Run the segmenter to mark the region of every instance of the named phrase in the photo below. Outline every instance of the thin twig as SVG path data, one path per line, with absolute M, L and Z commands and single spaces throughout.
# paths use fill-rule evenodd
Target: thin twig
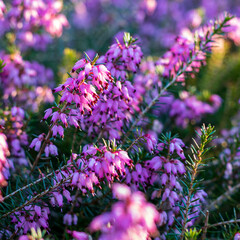
M 198 171 L 198 167 L 202 160 L 201 155 L 201 153 L 199 153 L 197 157 L 198 157 L 198 161 L 194 164 L 192 171 L 193 171 L 191 175 L 191 180 L 189 188 L 188 193 L 186 204 L 185 210 L 184 219 L 182 226 L 182 231 L 180 236 L 180 240 L 183 240 L 185 235 L 186 227 L 188 219 L 188 215 L 191 203 L 191 197 L 194 191 L 194 183 L 196 179 Z
M 240 223 L 240 219 L 234 219 L 236 220 L 231 220 L 218 223 L 210 225 L 207 226 L 207 228 L 217 227 L 218 226 L 230 224 L 235 223 Z
M 126 149 L 126 153 L 127 152 L 138 142 L 141 138 L 145 138 L 143 136 L 139 136 L 138 138 L 134 140 L 130 146 Z
M 31 173 L 33 172 L 39 161 L 44 150 L 49 139 L 51 138 L 52 134 L 52 129 L 56 124 L 58 120 L 58 119 L 54 121 L 51 126 L 47 134 L 46 138 L 45 138 L 41 147 L 38 153 L 31 169 Z M 65 110 L 68 104 L 69 103 L 65 103 L 65 104 L 61 110 L 60 114 L 61 112 L 62 114 Z
M 74 132 L 72 144 L 71 151 L 72 149 L 72 153 L 74 153 L 74 147 L 76 139 L 76 137 L 78 129 L 76 128 Z
M 48 193 L 54 190 L 64 183 L 70 179 L 71 179 L 73 174 L 71 174 L 71 175 L 64 179 L 63 179 L 55 185 L 54 186 L 49 188 L 50 189 L 47 189 L 41 193 L 35 196 L 28 201 L 23 204 L 20 206 L 14 209 L 9 212 L 6 213 L 0 217 L 0 219 L 2 219 L 6 217 L 7 217 L 13 213 L 18 211 L 20 210 L 31 203 L 42 197 Z
M 126 134 L 123 140 L 123 144 L 125 142 L 130 133 L 142 119 L 149 110 L 156 104 L 159 99 L 171 85 L 175 83 L 177 79 L 187 68 L 197 56 L 198 55 L 198 51 L 196 54 L 192 56 L 192 57 L 183 68 L 179 71 L 177 73 L 173 79 L 163 88 L 161 90 L 159 93 L 151 102 L 141 113 L 138 118 L 134 121 L 131 127 Z
M 124 140 L 123 138 L 123 143 L 125 143 L 125 142 L 128 137 L 130 133 L 136 126 L 139 122 L 152 107 L 153 106 L 155 105 L 158 100 L 169 87 L 176 82 L 177 78 L 186 71 L 186 70 L 192 62 L 193 61 L 195 60 L 197 56 L 200 52 L 204 52 L 208 47 L 207 45 L 211 40 L 213 36 L 220 33 L 222 29 L 226 24 L 229 20 L 226 20 L 226 19 L 215 29 L 213 29 L 213 32 L 209 35 L 208 35 L 206 40 L 202 46 L 201 44 L 198 50 L 197 49 L 194 55 L 187 61 L 186 65 L 181 68 L 176 74 L 174 78 L 163 88 L 161 90 L 159 93 L 144 110 L 139 116 L 133 123 L 131 127 L 125 135 Z
M 71 175 L 64 179 L 64 178 L 59 181 L 61 182 L 59 182 L 55 185 L 46 190 L 30 199 L 30 200 L 26 202 L 20 206 L 14 209 L 9 212 L 5 213 L 4 215 L 0 216 L 0 220 L 6 217 L 7 217 L 13 213 L 18 211 L 20 210 L 31 203 L 42 197 L 50 192 L 54 190 L 66 182 L 71 179 L 74 173 L 71 174 Z M 86 168 L 82 169 L 80 170 L 83 171 L 86 169 Z
M 207 207 L 210 211 L 217 209 L 224 201 L 228 199 L 240 189 L 240 183 L 236 185 L 220 196 Z
M 103 127 L 99 134 L 94 144 L 98 143 L 98 141 L 102 138 L 104 131 L 105 127 L 104 129 Z
M 207 230 L 208 226 L 209 212 L 207 209 L 206 214 L 205 223 L 204 224 L 202 238 L 200 239 L 205 240 L 206 238 Z
M 9 194 L 2 199 L 2 203 L 3 202 L 7 199 L 13 196 L 19 192 L 24 190 L 40 182 L 53 175 L 55 171 L 52 172 L 45 176 L 35 181 L 34 182 L 24 186 L 25 187 L 20 188 L 17 190 Z M 72 165 L 72 163 L 68 163 L 70 164 L 65 165 L 61 168 L 59 169 L 62 170 Z M 60 170 L 55 170 L 58 171 Z
M 21 229 L 21 227 L 19 228 L 10 236 L 9 240 L 15 239 L 13 238 L 18 234 Z

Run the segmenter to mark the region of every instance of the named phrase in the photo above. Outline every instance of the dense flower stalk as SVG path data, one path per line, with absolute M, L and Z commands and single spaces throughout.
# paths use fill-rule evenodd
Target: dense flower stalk
M 115 76 L 116 82 L 109 83 L 109 87 L 100 94 L 98 103 L 93 108 L 92 116 L 87 116 L 82 119 L 82 129 L 88 129 L 89 136 L 94 137 L 100 134 L 105 138 L 116 139 L 120 139 L 123 129 L 124 124 L 128 124 L 131 119 L 134 112 L 139 110 L 138 100 L 136 90 L 131 82 L 127 78 L 127 73 L 135 73 L 137 70 L 141 61 L 142 55 L 141 48 L 136 43 L 136 39 L 132 38 L 129 33 L 125 33 L 124 37 L 113 44 L 104 56 L 99 58 L 97 62 L 104 62 L 114 78 Z M 119 41 L 124 42 L 122 45 Z
M 56 156 L 58 153 L 56 146 L 50 141 L 51 136 L 55 137 L 59 134 L 62 139 L 64 135 L 64 128 L 68 128 L 68 125 L 73 126 L 78 129 L 80 129 L 80 121 L 85 112 L 91 115 L 93 106 L 96 104 L 99 98 L 97 91 L 101 92 L 105 89 L 108 88 L 109 82 L 113 80 L 109 72 L 105 66 L 101 64 L 97 65 L 96 62 L 98 56 L 92 61 L 86 57 L 87 58 L 78 60 L 72 68 L 72 73 L 76 75 L 76 77 L 71 77 L 67 79 L 65 83 L 54 89 L 54 92 L 60 92 L 62 93 L 59 105 L 58 106 L 47 109 L 43 118 L 45 120 L 51 117 L 51 126 L 47 135 L 41 134 L 31 142 L 30 148 L 34 147 L 35 151 L 39 151 L 32 169 L 34 169 L 44 151 L 47 157 L 51 154 Z M 75 104 L 75 108 L 71 106 Z
M 120 149 L 116 149 L 116 147 L 113 142 L 112 148 L 108 146 L 95 147 L 93 146 L 85 146 L 81 155 L 73 154 L 72 159 L 67 163 L 70 163 L 74 161 L 74 165 L 70 166 L 65 170 L 56 174 L 56 180 L 54 180 L 54 183 L 60 182 L 64 178 L 70 176 L 70 180 L 56 191 L 52 194 L 51 201 L 51 205 L 63 206 L 63 199 L 66 198 L 68 202 L 72 202 L 72 198 L 69 191 L 70 189 L 75 188 L 79 189 L 81 193 L 86 194 L 89 192 L 95 196 L 95 187 L 102 189 L 101 184 L 102 182 L 111 186 L 114 180 L 118 180 L 124 176 L 126 171 L 125 168 L 128 167 L 132 167 L 132 161 L 126 152 Z M 69 221 L 71 216 L 65 216 L 65 221 Z M 76 166 L 80 170 L 76 171 Z
M 136 44 L 135 43 L 136 39 L 132 38 L 129 33 L 125 33 L 124 38 L 123 36 L 123 43 L 121 43 L 122 39 L 120 39 L 120 42 L 117 38 L 117 42 L 110 46 L 109 50 L 107 52 L 104 56 L 99 59 L 100 63 L 101 61 L 105 63 L 106 63 L 106 67 L 110 70 L 112 76 L 116 78 L 118 81 L 119 77 L 121 80 L 125 80 L 127 76 L 127 71 L 131 72 L 136 73 L 141 61 L 143 54 L 140 47 Z

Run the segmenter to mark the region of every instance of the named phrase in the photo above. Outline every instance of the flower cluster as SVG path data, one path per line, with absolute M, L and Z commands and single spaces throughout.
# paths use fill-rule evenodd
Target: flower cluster
M 174 120 L 177 126 L 181 126 L 181 127 L 185 128 L 188 126 L 189 122 L 193 121 L 197 122 L 200 121 L 203 116 L 207 114 L 212 114 L 218 110 L 218 109 L 221 105 L 221 99 L 218 95 L 214 95 L 210 96 L 209 101 L 209 103 L 207 103 L 197 99 L 198 98 L 194 95 L 191 96 L 188 92 L 185 91 L 180 94 L 180 99 L 175 99 L 172 103 L 170 107 L 170 115 Z
M 1 0 L 0 1 L 0 19 L 3 19 L 4 15 L 5 10 L 6 12 L 6 7 L 3 1 Z
M 147 202 L 142 192 L 137 192 L 131 193 L 131 190 L 125 185 L 117 184 L 113 184 L 113 195 L 120 200 L 112 206 L 112 211 L 98 216 L 91 222 L 90 227 L 91 231 L 96 231 L 101 230 L 102 232 L 100 239 L 104 240 L 113 239 L 118 239 L 122 240 L 127 239 L 148 239 L 151 235 L 153 236 L 157 234 L 157 229 L 156 224 L 160 219 L 158 212 L 153 205 Z
M 108 88 L 109 83 L 113 80 L 109 72 L 105 66 L 101 64 L 95 65 L 96 60 L 91 61 L 86 59 L 81 59 L 76 62 L 71 72 L 77 76 L 75 77 L 71 77 L 67 79 L 65 83 L 60 85 L 54 89 L 54 92 L 61 92 L 62 94 L 59 105 L 57 107 L 53 107 L 46 110 L 44 115 L 43 120 L 47 120 L 51 116 L 51 128 L 49 132 L 45 138 L 45 134 L 41 134 L 31 142 L 30 148 L 34 147 L 35 151 L 41 150 L 40 149 L 42 141 L 44 145 L 45 156 L 49 156 L 49 153 L 53 155 L 57 155 L 57 150 L 56 146 L 52 144 L 50 140 L 50 136 L 56 137 L 58 134 L 62 139 L 64 136 L 64 129 L 61 124 L 66 128 L 70 125 L 74 126 L 76 128 L 80 129 L 80 121 L 85 112 L 90 115 L 94 106 L 98 101 L 99 97 L 97 90 L 101 92 Z M 64 103 L 63 107 L 59 106 Z M 75 108 L 71 107 L 75 104 Z
M 26 124 L 25 112 L 22 108 L 14 106 L 15 107 L 12 107 L 10 111 L 5 110 L 4 113 L 4 132 L 6 135 L 9 148 L 11 154 L 9 158 L 10 161 L 12 165 L 17 165 L 15 166 L 24 165 L 28 165 L 28 163 L 25 152 L 24 147 L 28 146 L 28 137 L 24 129 Z
M 230 180 L 238 180 L 239 178 L 239 174 L 238 174 L 240 167 L 240 142 L 239 144 L 240 136 L 240 113 L 238 110 L 238 114 L 233 118 L 232 123 L 232 128 L 228 130 L 224 128 L 221 132 L 221 137 L 216 140 L 216 144 L 221 147 L 221 151 L 219 155 L 219 159 L 221 163 L 225 170 L 224 171 L 224 178 Z
M 135 94 L 135 90 L 131 82 L 127 81 L 123 83 L 118 81 L 115 83 L 110 83 L 108 90 L 104 90 L 102 94 L 100 94 L 98 103 L 93 107 L 92 115 L 83 119 L 82 124 L 82 128 L 88 130 L 88 134 L 93 137 L 96 136 L 102 132 L 103 137 L 109 137 L 109 139 L 119 139 L 122 134 L 124 124 L 128 122 L 132 118 L 132 114 L 139 109 L 136 102 Z
M 158 68 L 160 68 L 162 72 L 161 74 L 163 78 L 168 78 L 166 79 L 177 77 L 177 81 L 182 82 L 184 82 L 186 77 L 184 73 L 179 76 L 177 76 L 177 74 L 184 64 L 185 66 L 186 64 L 186 72 L 191 72 L 194 77 L 193 71 L 194 73 L 198 72 L 202 64 L 205 64 L 205 56 L 203 52 L 201 51 L 196 50 L 196 47 L 194 43 L 194 39 L 192 35 L 185 37 L 187 36 L 180 36 L 182 35 L 178 36 L 175 43 L 171 49 L 162 56 L 157 62 Z M 187 67 L 187 63 L 195 53 L 196 57 L 195 58 Z
M 48 69 L 36 62 L 31 62 L 23 60 L 21 56 L 17 53 L 10 55 L 2 53 L 1 52 L 0 57 L 6 65 L 3 70 L 0 74 L 0 80 L 3 92 L 3 98 L 6 104 L 14 103 L 17 104 L 25 109 L 33 111 L 38 111 L 39 105 L 45 102 L 53 102 L 54 98 L 51 91 L 50 86 L 52 86 L 53 79 L 53 75 L 52 70 Z
M 9 152 L 7 142 L 6 136 L 2 133 L 0 133 L 0 188 L 1 188 L 7 185 L 6 178 L 7 178 L 6 173 L 8 171 L 9 165 L 7 158 L 7 157 L 9 154 Z M 2 194 L 0 189 L 0 203 L 2 200 Z M 1 124 L 0 127 L 2 128 Z
M 79 59 L 81 60 L 77 61 L 72 70 L 73 73 L 78 70 L 78 74 L 76 78 L 68 78 L 65 83 L 54 89 L 54 92 L 62 92 L 62 96 L 60 100 L 60 103 L 66 102 L 68 104 L 75 103 L 81 114 L 84 114 L 85 109 L 88 113 L 96 103 L 99 97 L 97 95 L 95 87 L 101 92 L 108 87 L 108 82 L 113 80 L 110 73 L 105 66 L 101 64 L 99 65 L 95 65 L 95 61 L 92 62 L 88 60 L 84 59 Z
M 151 159 L 135 165 L 133 170 L 128 170 L 127 173 L 125 182 L 131 186 L 135 190 L 142 188 L 147 189 L 154 185 L 159 186 L 152 193 L 152 199 L 161 199 L 160 212 L 161 219 L 158 226 L 169 226 L 173 225 L 174 219 L 176 217 L 179 215 L 179 209 L 178 204 L 181 200 L 181 195 L 182 189 L 181 185 L 180 180 L 185 173 L 186 169 L 184 165 L 181 161 L 177 159 L 176 155 L 182 159 L 186 159 L 182 148 L 186 147 L 180 138 L 173 138 L 168 142 L 162 142 L 155 144 L 154 148 L 156 155 Z M 168 157 L 163 156 L 165 151 L 169 154 Z
M 58 151 L 56 146 L 49 140 L 45 138 L 45 134 L 43 134 L 45 133 L 41 134 L 36 138 L 34 138 L 29 146 L 29 148 L 34 148 L 35 152 L 36 150 L 38 153 L 41 147 L 42 142 L 45 141 L 46 143 L 46 145 L 44 149 L 45 157 L 49 157 L 49 155 L 56 156 L 58 155 Z
M 123 130 L 123 126 L 128 123 L 135 111 L 139 111 L 138 100 L 136 90 L 131 82 L 126 79 L 126 71 L 133 72 L 137 69 L 140 63 L 142 55 L 141 48 L 137 45 L 132 37 L 126 33 L 123 38 L 125 44 L 121 45 L 121 43 L 113 44 L 105 55 L 105 56 L 99 58 L 97 62 L 105 62 L 107 67 L 111 73 L 118 80 L 115 82 L 111 82 L 108 88 L 103 91 L 99 96 L 99 101 L 93 108 L 92 116 L 86 116 L 82 121 L 82 129 L 88 129 L 88 134 L 93 137 L 101 133 L 104 137 L 108 137 L 111 139 L 119 139 Z M 115 69 L 115 65 L 117 69 Z
M 15 212 L 11 217 L 12 218 L 11 222 L 15 224 L 15 230 L 17 230 L 21 229 L 19 234 L 24 233 L 26 233 L 32 228 L 36 229 L 41 228 L 48 229 L 48 220 L 50 212 L 49 208 L 47 206 L 46 207 L 44 202 L 40 201 L 39 203 L 38 201 L 38 205 L 29 205 L 20 211 Z
M 82 193 L 87 194 L 88 191 L 95 195 L 94 186 L 101 188 L 101 183 L 111 184 L 115 179 L 119 179 L 124 176 L 126 171 L 125 166 L 132 167 L 132 161 L 126 152 L 120 149 L 112 148 L 114 149 L 104 146 L 100 147 L 100 148 L 92 146 L 85 146 L 81 155 L 79 156 L 73 153 L 72 159 L 68 162 L 70 165 L 69 168 L 61 172 L 56 173 L 56 177 L 57 181 L 54 180 L 55 184 L 65 178 L 70 177 L 69 181 L 61 188 L 56 192 L 54 192 L 51 198 L 51 202 L 53 206 L 57 205 L 59 206 L 63 206 L 63 195 L 68 201 L 72 201 L 71 197 L 67 188 L 71 188 L 74 187 L 80 190 Z M 65 221 L 69 220 L 69 216 L 65 216 Z M 77 166 L 78 171 L 75 170 Z M 74 164 L 71 164 L 74 160 Z
M 34 0 L 30 1 L 24 0 L 14 0 L 9 10 L 6 14 L 3 24 L 5 29 L 8 31 L 13 31 L 16 35 L 16 40 L 21 49 L 25 50 L 30 47 L 39 50 L 44 50 L 48 44 L 51 40 L 51 36 L 55 37 L 59 37 L 62 35 L 63 27 L 68 26 L 68 22 L 65 16 L 60 13 L 62 9 L 62 2 L 58 0 Z
M 119 78 L 125 81 L 127 72 L 128 71 L 135 73 L 136 73 L 141 61 L 143 54 L 140 47 L 136 44 L 133 43 L 137 40 L 130 36 L 130 34 L 125 34 L 123 38 L 124 42 L 125 43 L 121 43 L 118 39 L 116 44 L 111 45 L 105 56 L 103 56 L 97 61 L 106 63 L 106 67 L 110 70 L 112 76 L 116 78 L 118 80 Z

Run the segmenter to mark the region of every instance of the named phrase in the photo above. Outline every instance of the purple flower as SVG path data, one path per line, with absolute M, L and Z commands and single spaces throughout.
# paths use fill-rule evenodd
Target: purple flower
M 72 237 L 78 240 L 89 240 L 90 239 L 88 234 L 84 233 L 85 232 L 71 231 L 67 230 L 68 233 L 72 235 Z
M 15 226 L 15 230 L 21 229 L 19 234 L 23 233 L 27 233 L 33 227 L 36 231 L 39 227 L 40 228 L 48 229 L 48 216 L 50 213 L 49 208 L 44 205 L 46 204 L 40 201 L 38 206 L 34 205 L 28 205 L 21 210 L 16 212 L 15 213 L 11 215 L 11 221 Z
M 156 223 L 160 221 L 160 216 L 153 204 L 147 203 L 142 193 L 140 192 L 131 193 L 127 186 L 119 184 L 113 185 L 115 196 L 120 196 L 120 201 L 114 204 L 110 213 L 105 213 L 101 215 L 94 218 L 90 225 L 91 231 L 96 231 L 101 230 L 102 232 L 101 239 L 140 239 L 147 239 L 153 234 L 157 232 Z M 106 227 L 108 223 L 110 226 Z M 121 193 L 126 192 L 123 194 Z

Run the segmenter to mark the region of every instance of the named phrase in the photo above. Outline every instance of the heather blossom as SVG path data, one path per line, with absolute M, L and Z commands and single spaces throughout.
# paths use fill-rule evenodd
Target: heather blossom
M 46 157 L 49 157 L 49 155 L 56 156 L 58 155 L 58 150 L 56 146 L 49 140 L 46 140 L 46 144 L 44 151 Z M 45 141 L 46 134 L 45 136 L 45 134 L 41 134 L 36 138 L 34 138 L 29 146 L 29 148 L 34 148 L 34 150 L 38 152 L 40 150 L 42 142 Z
M 10 111 L 5 110 L 3 114 L 5 119 L 4 124 L 5 127 L 4 132 L 6 135 L 9 148 L 10 152 L 9 160 L 12 165 L 17 167 L 19 165 L 23 165 L 27 166 L 28 164 L 27 158 L 24 149 L 28 144 L 28 138 L 27 134 L 24 129 L 26 125 L 26 121 L 25 112 L 22 108 L 14 106 L 10 110 Z
M 78 155 L 73 153 L 71 158 L 68 162 L 69 166 L 67 169 L 60 172 L 58 170 L 55 174 L 57 178 L 53 180 L 55 186 L 59 182 L 65 179 L 68 179 L 65 184 L 56 191 L 52 192 L 50 195 L 50 201 L 53 206 L 57 206 L 62 207 L 64 203 L 64 199 L 66 199 L 68 203 L 72 202 L 73 196 L 69 193 L 70 189 L 79 189 L 81 193 L 85 194 L 89 194 L 96 195 L 96 188 L 101 189 L 101 183 L 105 183 L 110 187 L 112 183 L 116 180 L 120 180 L 126 173 L 126 167 L 131 168 L 133 165 L 133 161 L 129 157 L 127 152 L 120 149 L 117 149 L 114 142 L 112 142 L 112 147 L 104 145 L 100 147 L 88 145 L 84 146 L 82 154 Z M 77 220 L 76 216 L 69 213 L 64 216 L 64 223 L 69 225 L 76 224 Z
M 5 10 L 6 12 L 6 7 L 3 1 L 1 0 L 0 1 L 0 19 L 3 19 L 4 15 Z
M 3 96 L 0 126 L 0 187 L 5 189 L 0 193 L 1 209 L 0 219 L 3 223 L 3 227 L 0 231 L 0 237 L 22 235 L 20 240 L 40 239 L 52 237 L 85 240 L 92 239 L 88 231 L 101 240 L 128 239 L 167 239 L 169 233 L 183 240 L 188 229 L 196 224 L 197 217 L 200 224 L 204 223 L 199 216 L 208 194 L 200 188 L 197 180 L 198 166 L 203 167 L 204 155 L 208 150 L 205 145 L 212 140 L 213 128 L 203 126 L 200 135 L 200 143 L 194 142 L 189 156 L 187 135 L 183 136 L 184 141 L 170 132 L 174 127 L 186 128 L 189 122 L 198 121 L 207 113 L 212 114 L 221 106 L 221 99 L 216 95 L 208 96 L 205 102 L 189 92 L 178 90 L 176 82 L 188 90 L 187 76 L 195 77 L 195 74 L 206 61 L 205 51 L 210 50 L 212 36 L 221 32 L 221 22 L 216 22 L 196 32 L 195 37 L 187 30 L 177 37 L 174 46 L 160 58 L 152 57 L 142 61 L 143 54 L 141 48 L 129 34 L 125 32 L 123 40 L 117 39 L 104 56 L 91 60 L 87 53 L 73 65 L 71 74 L 52 91 L 59 95 L 59 104 L 55 103 L 45 110 L 42 120 L 48 128 L 48 132 L 44 134 L 39 126 L 33 124 L 39 116 L 35 113 L 41 105 L 54 99 L 49 87 L 53 87 L 52 72 L 36 62 L 24 60 L 17 51 L 11 54 L 0 53 L 6 66 L 0 63 L 1 92 Z M 61 36 L 63 26 L 67 25 L 66 18 L 61 14 L 62 4 L 59 0 L 14 0 L 6 18 L 1 19 L 1 0 L 0 1 L 0 21 L 10 20 L 3 25 L 13 31 L 10 35 L 23 51 L 37 43 L 35 35 L 43 42 L 35 48 L 43 48 L 47 42 L 40 37 Z M 219 140 L 221 144 L 229 144 L 220 155 L 220 161 L 225 163 L 223 174 L 228 184 L 239 178 L 235 173 L 239 166 L 240 148 L 236 140 L 239 134 L 239 128 L 235 127 Z M 151 20 L 160 9 L 158 0 L 139 0 L 133 7 L 137 14 L 132 17 L 139 23 L 147 21 L 151 25 Z M 96 9 L 107 3 L 102 0 L 81 1 L 83 16 L 85 10 L 84 6 L 92 7 L 94 14 L 101 15 Z M 197 12 L 191 12 L 186 17 L 193 27 L 199 25 L 203 18 Z M 179 5 L 173 1 L 170 6 L 165 0 L 161 4 L 164 17 L 171 8 L 177 14 L 179 10 L 173 7 Z M 36 151 L 35 157 L 31 156 L 32 152 L 27 149 L 29 136 L 37 127 L 40 134 L 32 139 L 29 148 Z M 202 239 L 211 225 L 206 216 Z M 116 6 L 124 6 L 128 0 L 108 2 Z M 30 59 L 34 52 L 28 51 L 23 56 Z M 10 170 L 13 181 L 6 187 Z M 23 164 L 23 171 L 15 171 Z M 181 133 L 192 131 L 185 128 Z M 227 15 L 224 24 L 231 18 Z M 159 36 L 157 32 L 148 36 Z M 8 50 L 16 51 L 12 45 Z M 163 135 L 162 130 L 170 131 Z M 198 17 L 194 23 L 193 15 Z M 106 13 L 102 18 L 111 16 Z M 146 194 L 151 204 L 143 195 Z M 154 23 L 150 29 L 155 30 Z M 175 97 L 180 92 L 179 98 Z
M 15 230 L 21 229 L 20 232 L 25 234 L 32 228 L 36 229 L 41 227 L 47 230 L 49 226 L 48 221 L 49 216 L 50 212 L 49 208 L 42 202 L 39 202 L 38 205 L 30 205 L 26 206 L 23 210 L 15 212 L 16 213 L 10 217 L 12 218 L 11 222 L 15 224 Z
M 124 42 L 123 46 L 119 41 L 117 45 L 113 45 L 105 55 L 96 61 L 100 63 L 105 61 L 107 69 L 111 72 L 112 76 L 116 78 L 116 82 L 110 82 L 109 87 L 100 94 L 97 104 L 93 108 L 92 116 L 87 116 L 82 119 L 82 129 L 88 129 L 88 135 L 93 137 L 101 133 L 104 137 L 108 137 L 111 139 L 120 139 L 123 129 L 124 124 L 128 124 L 131 119 L 135 111 L 139 111 L 139 100 L 134 85 L 126 79 L 126 72 L 134 73 L 140 63 L 141 59 L 137 55 L 142 56 L 141 49 L 135 42 L 135 41 L 127 32 L 123 38 Z M 122 71 L 115 70 L 111 67 L 115 64 L 121 68 L 122 68 Z M 140 53 L 135 56 L 134 50 L 135 51 Z M 131 65 L 135 67 L 126 67 Z M 111 56 L 112 54 L 116 57 Z M 121 58 L 121 54 L 123 54 Z
M 234 236 L 234 240 L 239 240 L 240 238 L 240 233 L 238 231 Z
M 73 238 L 77 240 L 89 240 L 91 239 L 89 235 L 83 232 L 73 231 L 68 230 L 67 232 L 71 235 L 72 235 Z
M 66 214 L 65 214 L 63 219 L 63 223 L 70 226 L 73 224 L 74 225 L 78 224 L 77 223 L 78 218 L 77 218 L 76 214 L 72 214 L 68 213 Z
M 147 202 L 142 192 L 137 192 L 131 193 L 131 190 L 125 185 L 117 184 L 113 184 L 113 195 L 120 200 L 112 206 L 112 211 L 108 213 L 103 214 L 94 218 L 90 225 L 90 231 L 96 231 L 100 230 L 102 233 L 99 239 L 105 240 L 110 239 L 149 239 L 150 236 L 156 236 L 157 230 L 156 224 L 160 219 L 158 212 L 153 205 Z
M 48 102 L 53 102 L 54 98 L 50 88 L 53 83 L 53 74 L 51 70 L 43 66 L 36 62 L 31 62 L 23 60 L 23 59 L 19 53 L 15 53 L 11 55 L 6 54 L 1 51 L 0 56 L 6 65 L 3 70 L 0 74 L 0 80 L 3 91 L 3 99 L 6 104 L 9 104 L 11 99 L 20 106 L 26 110 L 37 111 L 40 104 Z
M 166 52 L 156 63 L 159 69 L 161 69 L 161 74 L 163 78 L 170 78 L 176 77 L 176 75 L 179 70 L 182 66 L 182 65 L 186 65 L 192 55 L 196 54 L 195 58 L 190 65 L 186 67 L 186 72 L 193 72 L 195 73 L 198 72 L 200 67 L 205 64 L 205 56 L 203 52 L 196 49 L 196 48 L 192 34 L 189 38 L 181 35 L 177 37 L 175 44 L 171 47 L 170 51 Z M 184 82 L 186 76 L 185 75 L 187 74 L 182 74 L 179 76 L 177 76 L 177 81 L 182 82 Z M 192 77 L 194 74 L 192 73 Z
M 116 77 L 117 81 L 120 77 L 123 80 L 125 80 L 127 76 L 127 71 L 131 72 L 136 73 L 141 61 L 143 54 L 140 47 L 136 44 L 135 43 L 136 39 L 132 38 L 129 33 L 125 33 L 124 38 L 123 37 L 124 41 L 123 45 L 118 39 L 117 42 L 110 46 L 110 48 L 105 55 L 105 56 L 100 57 L 99 62 L 104 62 L 106 63 L 106 67 L 110 70 L 112 76 Z
M 7 185 L 6 176 L 7 178 L 6 174 L 8 170 L 9 166 L 8 159 L 7 161 L 7 157 L 9 154 L 8 146 L 7 144 L 7 140 L 6 136 L 2 133 L 0 133 L 0 188 L 1 188 Z M 2 193 L 0 189 L 0 203 L 2 200 Z M 3 127 L 0 124 L 1 128 Z
M 58 0 L 33 0 L 29 1 L 23 0 L 13 0 L 11 7 L 7 12 L 3 24 L 6 30 L 4 31 L 13 31 L 16 35 L 16 42 L 19 46 L 24 51 L 28 48 L 34 48 L 38 50 L 44 50 L 51 41 L 51 37 L 59 37 L 62 35 L 63 27 L 68 27 L 68 22 L 65 16 L 60 13 L 62 9 L 62 2 Z
M 111 139 L 119 139 L 122 134 L 124 123 L 128 123 L 132 118 L 132 114 L 139 109 L 136 103 L 135 92 L 134 88 L 130 81 L 122 82 L 118 81 L 115 83 L 110 83 L 108 89 L 104 90 L 102 94 L 99 95 L 99 99 L 97 103 L 93 108 L 92 115 L 90 116 L 86 116 L 82 121 L 82 128 L 88 130 L 88 134 L 93 137 L 102 132 L 103 137 L 108 137 Z
M 112 77 L 111 77 L 110 73 L 105 66 L 101 64 L 99 65 L 95 65 L 96 59 L 92 62 L 88 60 L 84 59 L 79 59 L 81 60 L 77 61 L 72 70 L 72 72 L 76 72 L 78 70 L 77 74 L 77 78 L 73 77 L 68 78 L 65 83 L 54 89 L 54 92 L 62 92 L 62 96 L 59 103 L 67 102 L 65 103 L 70 104 L 73 102 L 76 104 L 76 108 L 78 108 L 80 113 L 84 115 L 84 110 L 91 112 L 92 107 L 95 105 L 99 98 L 96 91 L 95 87 L 101 92 L 108 87 L 108 81 L 112 81 Z
M 126 177 L 125 182 L 135 191 L 142 188 L 146 191 L 149 187 L 154 185 L 155 189 L 151 195 L 151 200 L 159 199 L 161 203 L 159 210 L 160 220 L 158 226 L 165 227 L 162 237 L 164 237 L 169 226 L 173 226 L 175 218 L 179 218 L 180 211 L 179 204 L 182 200 L 182 191 L 181 180 L 186 172 L 186 168 L 184 164 L 185 156 L 183 150 L 185 145 L 181 139 L 177 138 L 172 138 L 167 141 L 156 143 L 154 150 L 156 155 L 152 159 L 138 163 L 130 170 L 126 169 Z M 204 204 L 207 194 L 203 190 L 199 190 L 194 196 L 195 201 L 199 204 Z M 199 207 L 195 206 L 191 212 L 192 217 L 199 215 Z M 193 225 L 195 221 L 194 218 L 189 222 L 189 226 Z M 167 157 L 164 156 L 166 153 Z M 178 159 L 179 156 L 181 160 Z
M 208 102 L 205 102 L 198 99 L 197 96 L 193 95 L 186 91 L 183 91 L 180 95 L 180 99 L 173 99 L 172 102 L 169 107 L 170 111 L 169 113 L 172 118 L 175 122 L 177 126 L 182 126 L 180 127 L 186 128 L 191 121 L 198 122 L 207 114 L 212 114 L 216 112 L 219 108 L 221 105 L 221 99 L 218 95 L 214 94 L 209 97 Z
M 68 128 L 68 125 L 73 126 L 78 129 L 80 129 L 80 121 L 85 113 L 91 114 L 94 106 L 98 101 L 99 97 L 97 91 L 103 92 L 103 90 L 108 88 L 109 82 L 113 81 L 110 73 L 104 65 L 100 64 L 95 64 L 98 56 L 91 62 L 87 55 L 85 59 L 81 59 L 76 62 L 72 69 L 72 73 L 76 75 L 76 77 L 70 77 L 62 84 L 53 90 L 55 92 L 60 92 L 62 93 L 58 107 L 53 107 L 46 110 L 44 115 L 43 120 L 47 120 L 51 116 L 51 128 L 49 132 L 45 137 L 44 133 L 39 135 L 38 138 L 33 139 L 30 148 L 34 147 L 35 151 L 39 151 L 41 148 L 41 144 L 43 143 L 42 148 L 45 152 L 45 156 L 54 155 L 54 156 L 58 155 L 57 147 L 50 140 L 50 136 L 57 137 L 58 134 L 62 139 L 64 136 L 64 128 Z M 71 108 L 74 103 L 76 109 Z M 61 104 L 65 104 L 62 108 Z

